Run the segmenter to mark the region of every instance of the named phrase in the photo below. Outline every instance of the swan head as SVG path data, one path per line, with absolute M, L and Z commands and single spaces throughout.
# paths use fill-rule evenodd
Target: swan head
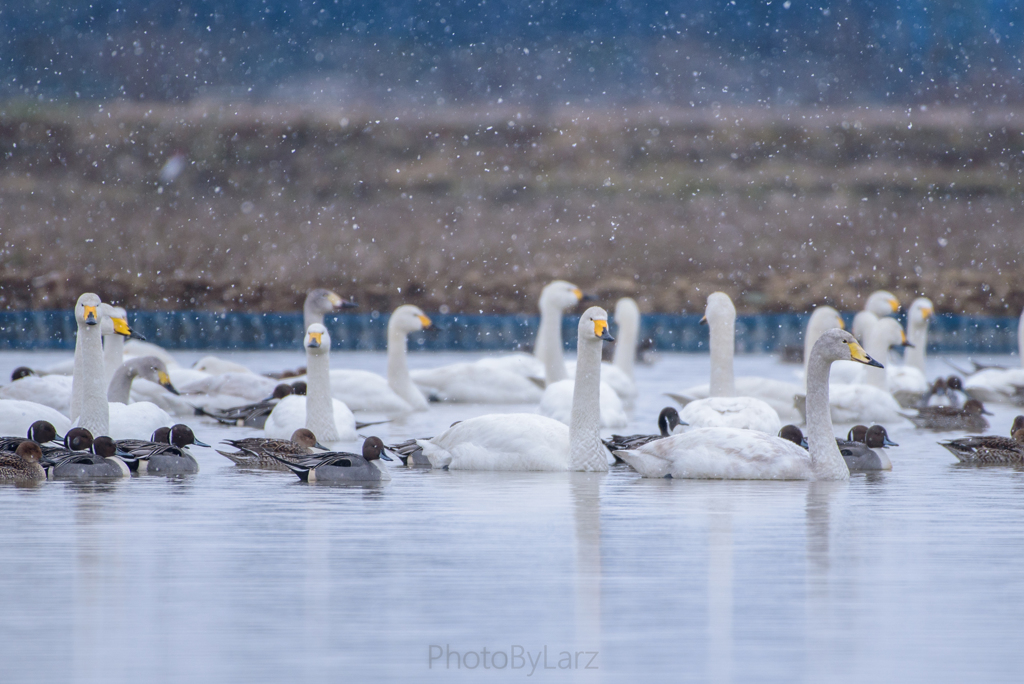
M 863 310 L 869 311 L 877 316 L 881 317 L 888 316 L 899 311 L 900 307 L 899 301 L 892 293 L 882 290 L 873 292 L 869 297 Z
M 885 367 L 867 353 L 853 335 L 842 329 L 830 329 L 822 334 L 812 349 L 812 356 L 818 355 L 830 362 L 841 360 L 855 361 L 866 365 L 881 368 Z
M 308 448 L 318 448 L 327 451 L 328 448 L 319 443 L 313 432 L 305 428 L 300 428 L 293 433 L 290 441 L 299 444 Z
M 705 315 L 701 320 L 701 324 L 706 324 L 712 327 L 717 327 L 717 325 L 726 324 L 735 321 L 736 313 L 735 307 L 730 297 L 725 292 L 714 292 L 708 296 Z
M 85 293 L 80 296 L 76 304 L 75 313 L 76 319 L 79 325 L 83 325 L 94 326 L 100 324 L 100 317 L 99 308 L 102 303 L 99 296 L 93 293 Z
M 304 311 L 321 315 L 332 312 L 336 310 L 348 308 L 356 308 L 358 305 L 354 302 L 344 299 L 334 292 L 330 290 L 322 288 L 318 288 L 312 290 L 308 293 L 304 303 Z
M 316 323 L 309 325 L 304 341 L 304 346 L 307 352 L 316 354 L 329 352 L 331 347 L 331 337 L 325 326 L 321 324 Z
M 402 305 L 395 309 L 391 315 L 388 324 L 388 331 L 397 331 L 403 334 L 407 334 L 420 331 L 432 327 L 432 321 L 424 313 L 420 308 L 414 305 Z
M 908 320 L 913 324 L 919 324 L 926 323 L 934 314 L 934 307 L 930 299 L 923 297 L 919 297 L 912 303 L 908 313 Z
M 363 458 L 368 462 L 382 458 L 389 461 L 394 460 L 389 456 L 384 453 L 385 448 L 382 440 L 377 437 L 369 437 L 364 440 L 362 451 Z
M 556 308 L 563 312 L 574 307 L 586 298 L 580 288 L 574 284 L 563 280 L 555 280 L 545 286 L 541 293 L 540 300 L 540 306 L 542 310 L 548 307 Z
M 609 331 L 608 318 L 607 313 L 603 308 L 594 306 L 587 309 L 581 317 L 578 328 L 578 338 L 581 343 L 585 343 L 589 341 L 607 340 L 612 341 L 614 340 Z
M 170 428 L 169 435 L 169 443 L 181 448 L 194 444 L 198 446 L 208 447 L 211 446 L 196 439 L 193 430 L 186 425 L 182 424 L 176 424 Z
M 166 366 L 162 360 L 155 356 L 144 356 L 131 359 L 123 364 L 128 370 L 133 377 L 137 377 L 154 382 L 160 385 L 165 389 L 173 394 L 178 395 L 179 393 L 173 385 L 168 374 Z
M 876 350 L 881 349 L 881 345 L 884 343 L 886 349 L 897 346 L 910 347 L 914 347 L 907 339 L 904 330 L 895 319 L 886 317 L 879 320 L 871 329 L 869 336 L 872 340 L 879 343 L 877 348 L 872 345 Z
M 617 325 L 626 320 L 632 320 L 639 321 L 640 317 L 640 311 L 635 299 L 628 297 L 624 297 L 617 300 L 615 308 L 614 315 Z
M 24 460 L 30 462 L 38 463 L 42 458 L 43 455 L 40 446 L 34 441 L 27 440 L 20 443 L 16 450 L 16 454 Z
M 845 329 L 845 323 L 837 310 L 829 306 L 820 306 L 815 308 L 810 317 L 807 324 L 807 329 L 817 330 L 833 328 Z

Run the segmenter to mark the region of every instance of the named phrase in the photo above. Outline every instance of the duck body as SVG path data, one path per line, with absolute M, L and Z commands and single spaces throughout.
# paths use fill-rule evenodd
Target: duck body
M 993 435 L 986 435 L 946 441 L 939 443 L 957 458 L 960 463 L 979 465 L 1008 465 L 1024 463 L 1024 443 L 1016 439 Z
M 364 440 L 363 455 L 344 452 L 329 452 L 308 457 L 293 459 L 288 459 L 275 455 L 277 459 L 298 476 L 301 481 L 312 483 L 339 484 L 358 484 L 391 481 L 391 476 L 387 469 L 381 462 L 381 457 L 390 460 L 383 452 L 384 448 L 382 441 L 375 437 L 371 437 Z
M 239 450 L 235 452 L 217 451 L 239 466 L 281 470 L 288 470 L 287 466 L 276 456 L 291 460 L 315 454 L 314 447 L 326 450 L 317 440 L 312 432 L 303 428 L 295 431 L 290 439 L 248 438 L 237 440 L 221 440 Z
M 45 469 L 40 465 L 41 451 L 38 444 L 29 440 L 23 440 L 14 451 L 8 451 L 0 452 L 0 482 L 21 483 L 38 482 L 46 479 Z
M 423 453 L 423 449 L 418 443 L 418 439 L 410 439 L 394 445 L 387 446 L 387 450 L 395 454 L 406 467 L 431 467 L 431 462 Z
M 963 407 L 959 408 L 944 406 L 931 406 L 919 408 L 917 415 L 905 415 L 918 428 L 940 431 L 946 431 L 959 430 L 971 432 L 983 432 L 990 427 L 983 415 L 991 415 L 978 400 L 972 399 L 965 403 Z
M 671 407 L 667 407 L 660 412 L 658 419 L 659 434 L 638 434 L 626 436 L 612 435 L 610 439 L 601 440 L 610 451 L 635 448 L 656 440 L 670 436 L 675 428 L 681 425 L 687 425 L 681 421 L 677 410 Z
M 130 476 L 130 470 L 127 464 L 116 454 L 116 447 L 113 440 L 108 437 L 101 436 L 94 440 L 90 451 L 80 451 L 61 456 L 49 471 L 50 478 L 56 480 L 72 480 L 117 479 Z

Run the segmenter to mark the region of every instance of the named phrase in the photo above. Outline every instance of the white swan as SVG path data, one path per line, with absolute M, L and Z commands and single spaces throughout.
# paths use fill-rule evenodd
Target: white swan
M 411 379 L 407 363 L 407 338 L 409 334 L 429 328 L 432 323 L 420 308 L 412 305 L 402 305 L 395 309 L 388 320 L 387 353 L 387 379 L 371 371 L 344 369 L 330 370 L 331 395 L 348 406 L 354 412 L 371 412 L 394 416 L 428 410 L 428 402 Z
M 564 360 L 561 345 L 551 340 L 542 346 L 542 357 L 544 361 L 546 386 L 543 392 L 538 408 L 538 414 L 569 424 L 574 404 L 575 381 L 568 376 L 568 370 Z M 601 428 L 617 429 L 628 426 L 628 416 L 622 401 L 617 392 L 607 383 L 602 378 L 599 382 L 599 412 Z M 599 364 L 598 369 L 599 376 L 603 375 L 601 368 L 605 364 Z M 613 339 L 609 334 L 606 339 Z
M 36 402 L 11 399 L 0 399 L 0 435 L 9 435 L 14 436 L 26 435 L 31 424 L 38 420 L 45 420 L 51 423 L 59 434 L 64 435 L 71 427 L 71 422 L 67 416 L 52 408 Z
M 793 398 L 801 389 L 794 384 L 760 378 L 752 378 L 744 383 L 744 389 L 753 391 L 757 396 L 737 396 L 740 392 L 734 377 L 733 363 L 735 340 L 735 308 L 727 293 L 715 292 L 708 296 L 705 315 L 701 322 L 709 325 L 711 370 L 709 385 L 692 388 L 673 396 L 684 403 L 679 419 L 694 427 L 729 427 L 750 429 L 776 435 L 782 425 L 779 414 L 773 406 L 775 402 L 788 413 L 793 410 Z M 692 393 L 705 393 L 703 398 L 694 398 Z M 764 397 L 771 397 L 774 403 L 770 406 Z
M 126 309 L 101 302 L 100 308 L 104 363 L 104 382 L 108 386 L 125 359 L 124 349 L 126 340 L 133 337 L 138 338 L 137 334 L 132 330 L 127 321 L 127 314 Z
M 813 346 L 824 332 L 834 328 L 845 329 L 845 323 L 837 310 L 829 306 L 823 305 L 815 308 L 808 320 L 805 329 L 803 359 L 803 379 L 807 378 L 807 371 Z M 830 379 L 834 375 L 836 366 L 834 364 L 831 370 Z
M 299 428 L 308 428 L 323 443 L 355 441 L 357 437 L 354 415 L 345 404 L 331 397 L 330 390 L 330 351 L 331 337 L 322 324 L 312 324 L 307 332 L 304 342 L 307 358 L 307 396 L 290 395 L 281 400 L 268 417 L 264 428 L 265 436 L 270 438 L 287 439 Z
M 613 317 L 616 328 L 616 342 L 612 363 L 601 363 L 601 380 L 612 388 L 619 397 L 625 409 L 630 410 L 634 407 L 638 392 L 635 384 L 634 373 L 635 361 L 640 329 L 641 315 L 637 303 L 632 298 L 626 297 L 617 301 Z M 575 377 L 575 361 L 565 364 L 569 378 Z
M 841 480 L 849 478 L 849 471 L 836 443 L 829 408 L 829 372 L 832 361 L 843 359 L 879 366 L 878 362 L 871 359 L 850 333 L 834 328 L 823 334 L 815 344 L 808 370 L 808 450 L 782 438 L 753 431 L 724 428 L 694 429 L 651 442 L 634 450 L 618 450 L 613 452 L 644 477 L 660 477 L 714 479 Z
M 863 383 L 842 383 L 832 382 L 829 394 L 832 420 L 838 423 L 884 423 L 902 420 L 900 414 L 901 406 L 887 390 L 885 372 L 879 368 L 867 368 L 868 373 Z M 896 319 L 885 317 L 870 324 L 865 346 L 869 353 L 884 358 L 891 346 L 903 345 L 907 340 Z
M 928 323 L 935 310 L 930 299 L 921 297 L 914 300 L 908 311 L 906 337 L 909 344 L 904 351 L 904 361 L 903 365 L 891 363 L 887 364 L 887 389 L 902 407 L 914 406 L 930 389 L 926 374 L 926 360 Z
M 530 377 L 544 378 L 544 357 L 547 349 L 555 350 L 561 359 L 562 349 L 562 319 L 564 312 L 578 304 L 585 297 L 577 285 L 557 279 L 545 286 L 539 299 L 540 321 L 533 355 L 522 353 L 505 355 L 430 369 L 415 370 L 410 373 L 413 381 L 426 392 L 442 401 L 465 403 L 496 403 L 511 404 L 536 403 L 541 400 L 542 390 Z
M 1013 403 L 1018 387 L 1024 386 L 1024 368 L 985 368 L 971 375 L 964 380 L 963 389 L 971 397 L 986 403 Z M 1018 324 L 1018 355 L 1024 365 L 1024 312 L 1022 312 Z
M 867 328 L 873 321 L 896 313 L 900 307 L 899 301 L 891 292 L 880 290 L 872 293 L 865 303 L 864 309 L 855 315 L 851 330 L 854 336 L 859 340 L 865 339 L 867 332 Z
M 700 322 L 711 325 L 711 342 L 712 376 L 716 374 L 715 365 L 719 366 L 718 377 L 722 379 L 723 386 L 715 396 L 726 396 L 751 397 L 768 404 L 779 421 L 793 422 L 800 419 L 800 413 L 793 404 L 793 396 L 803 393 L 803 388 L 795 383 L 751 376 L 732 378 L 733 359 L 735 343 L 736 309 L 728 295 L 722 292 L 717 292 L 709 296 L 705 315 Z M 710 383 L 687 388 L 679 392 L 666 393 L 685 407 L 691 402 L 713 396 Z M 745 402 L 719 402 L 720 408 L 732 412 L 745 412 Z M 714 416 L 710 414 L 699 427 L 743 427 L 730 423 L 715 422 Z M 774 424 L 771 417 L 760 404 L 755 404 L 758 412 L 765 414 L 767 422 L 763 426 L 765 433 Z M 828 318 L 829 328 L 836 328 L 836 320 L 842 320 L 837 313 L 835 318 Z M 732 389 L 727 388 L 731 381 Z
M 130 358 L 119 367 L 110 382 L 107 395 L 108 407 L 109 436 L 115 439 L 148 439 L 159 428 L 172 426 L 174 422 L 170 415 L 156 404 L 145 401 L 129 403 L 133 381 L 137 378 L 144 379 L 157 384 L 166 392 L 176 392 L 169 378 L 165 364 L 156 356 Z
M 108 436 L 109 420 L 107 401 L 107 387 L 104 383 L 103 358 L 99 308 L 102 300 L 94 293 L 84 293 L 77 301 L 75 311 L 77 329 L 70 418 L 75 426 L 82 427 L 88 430 L 95 436 Z
M 578 370 L 575 382 L 575 400 L 569 427 L 555 420 L 534 414 L 490 414 L 461 421 L 431 440 L 416 440 L 433 467 L 455 470 L 526 471 L 608 471 L 608 452 L 600 441 L 599 392 L 602 339 L 607 337 L 607 313 L 599 307 L 591 307 L 580 318 L 578 344 Z

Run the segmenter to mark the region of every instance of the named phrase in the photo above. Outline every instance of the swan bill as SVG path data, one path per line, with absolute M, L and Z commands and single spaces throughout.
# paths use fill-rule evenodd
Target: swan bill
M 594 320 L 594 326 L 595 336 L 603 340 L 614 341 L 614 339 L 610 334 L 607 320 L 599 320 Z
M 916 346 L 907 340 L 906 333 L 901 331 L 901 340 L 902 338 L 901 346 L 906 347 L 913 348 Z
M 322 334 L 324 333 L 318 332 L 308 332 L 309 341 L 307 346 L 317 348 L 322 345 Z
M 181 395 L 173 385 L 168 374 L 164 371 L 157 370 L 157 373 L 159 384 L 174 395 Z
M 889 304 L 892 308 L 892 312 L 894 313 L 898 312 L 900 308 L 900 304 L 898 300 L 893 298 L 889 300 Z
M 431 327 L 432 321 L 428 317 L 424 315 L 418 314 L 417 317 L 425 330 Z
M 84 308 L 84 320 L 87 325 L 97 325 L 99 321 L 96 306 L 90 306 L 86 305 Z
M 872 367 L 884 368 L 883 365 L 869 355 L 867 353 L 860 344 L 855 341 L 847 343 L 850 350 L 852 360 L 859 362 Z

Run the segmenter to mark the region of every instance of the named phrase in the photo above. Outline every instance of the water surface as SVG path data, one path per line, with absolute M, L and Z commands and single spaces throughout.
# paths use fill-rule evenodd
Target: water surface
M 393 467 L 393 481 L 382 487 L 351 488 L 303 485 L 291 473 L 246 471 L 207 449 L 195 449 L 202 471 L 186 478 L 138 477 L 115 483 L 47 483 L 33 487 L 0 486 L 0 658 L 3 681 L 148 682 L 532 681 L 855 682 L 1018 681 L 1024 669 L 1024 472 L 1010 468 L 963 468 L 935 440 L 952 436 L 918 432 L 908 423 L 892 423 L 894 471 L 841 483 L 646 481 L 621 465 L 608 474 L 424 472 Z M 659 394 L 707 379 L 708 357 L 665 354 L 654 367 L 637 367 L 641 396 L 630 431 L 653 431 L 655 415 L 669 401 Z M 433 434 L 458 419 L 495 410 L 490 407 L 451 405 L 373 430 L 388 441 Z M 737 357 L 737 373 L 792 379 L 793 368 L 762 356 Z M 261 371 L 301 365 L 299 353 L 246 353 L 231 356 Z M 333 364 L 384 371 L 382 353 L 334 354 Z M 59 354 L 2 353 L 2 378 L 17 364 L 44 366 Z M 209 442 L 256 432 L 192 421 L 200 439 Z M 992 406 L 993 432 L 1005 433 L 1016 410 Z M 416 354 L 410 363 L 426 367 L 473 355 Z M 950 371 L 935 359 L 932 375 Z

